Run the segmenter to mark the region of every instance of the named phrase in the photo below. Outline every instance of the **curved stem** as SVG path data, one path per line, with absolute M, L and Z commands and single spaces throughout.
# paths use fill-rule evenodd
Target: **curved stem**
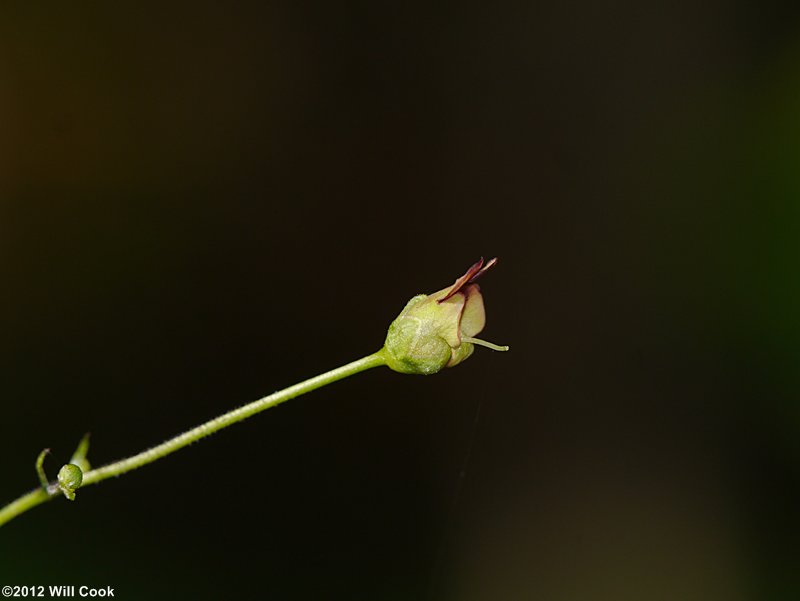
M 108 478 L 123 474 L 153 462 L 211 434 L 288 400 L 374 367 L 385 365 L 383 350 L 377 352 L 252 402 L 208 421 L 161 444 L 125 459 L 89 471 L 84 474 L 81 487 L 100 482 Z M 57 496 L 40 487 L 22 496 L 0 509 L 0 526 L 28 510 Z
M 38 505 L 53 498 L 42 488 L 37 488 L 22 496 L 0 509 L 0 525 L 1 525 L 17 516 Z

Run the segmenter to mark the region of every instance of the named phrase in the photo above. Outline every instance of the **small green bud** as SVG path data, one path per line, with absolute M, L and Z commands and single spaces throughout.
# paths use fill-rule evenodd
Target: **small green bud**
M 81 486 L 83 479 L 83 473 L 80 467 L 71 463 L 63 466 L 59 471 L 57 478 L 59 488 L 69 500 L 75 500 L 75 495 L 74 491 Z
M 474 281 L 495 264 L 497 260 L 493 259 L 485 264 L 482 258 L 451 286 L 430 295 L 421 294 L 413 297 L 389 327 L 384 347 L 384 352 L 388 366 L 397 372 L 428 375 L 435 373 L 446 367 L 451 367 L 465 360 L 472 354 L 475 344 L 487 346 L 496 350 L 508 350 L 508 347 L 499 347 L 474 338 L 485 326 L 485 311 L 480 288 Z

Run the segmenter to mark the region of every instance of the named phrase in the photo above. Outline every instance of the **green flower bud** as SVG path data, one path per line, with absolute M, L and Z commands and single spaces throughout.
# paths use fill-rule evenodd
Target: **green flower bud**
M 384 346 L 384 352 L 388 366 L 397 372 L 429 375 L 435 373 L 446 367 L 451 367 L 465 360 L 472 354 L 475 344 L 486 346 L 495 350 L 508 350 L 508 347 L 501 347 L 474 338 L 485 326 L 485 310 L 479 286 L 473 282 L 498 262 L 495 258 L 485 264 L 482 258 L 451 286 L 430 295 L 421 294 L 412 298 L 390 326 Z
M 74 500 L 75 496 L 74 491 L 79 488 L 82 483 L 83 475 L 81 468 L 74 464 L 70 464 L 63 465 L 59 472 L 57 478 L 59 488 L 69 500 Z

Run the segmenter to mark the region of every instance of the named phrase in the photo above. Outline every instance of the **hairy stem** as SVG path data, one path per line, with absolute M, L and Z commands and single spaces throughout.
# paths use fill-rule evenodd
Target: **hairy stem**
M 286 401 L 324 386 L 374 367 L 385 365 L 383 350 L 289 387 L 226 413 L 154 447 L 132 456 L 86 472 L 83 476 L 82 487 L 100 482 L 111 477 L 118 476 L 158 460 L 190 444 L 218 431 Z M 0 509 L 0 526 L 37 505 L 62 495 L 56 487 L 38 488 L 22 496 Z

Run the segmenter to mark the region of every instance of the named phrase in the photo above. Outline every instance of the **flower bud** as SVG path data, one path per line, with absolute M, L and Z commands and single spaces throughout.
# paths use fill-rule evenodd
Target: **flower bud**
M 74 464 L 65 464 L 59 471 L 57 478 L 59 488 L 69 500 L 75 500 L 75 495 L 74 491 L 79 488 L 83 480 L 83 473 L 80 467 Z
M 451 286 L 430 295 L 417 295 L 410 300 L 397 318 L 391 324 L 385 341 L 384 352 L 388 366 L 398 372 L 428 375 L 458 364 L 470 356 L 476 343 L 497 350 L 508 350 L 508 347 L 499 347 L 474 338 L 485 326 L 485 310 L 479 286 L 473 282 L 496 263 L 496 258 L 485 264 L 482 258 Z

